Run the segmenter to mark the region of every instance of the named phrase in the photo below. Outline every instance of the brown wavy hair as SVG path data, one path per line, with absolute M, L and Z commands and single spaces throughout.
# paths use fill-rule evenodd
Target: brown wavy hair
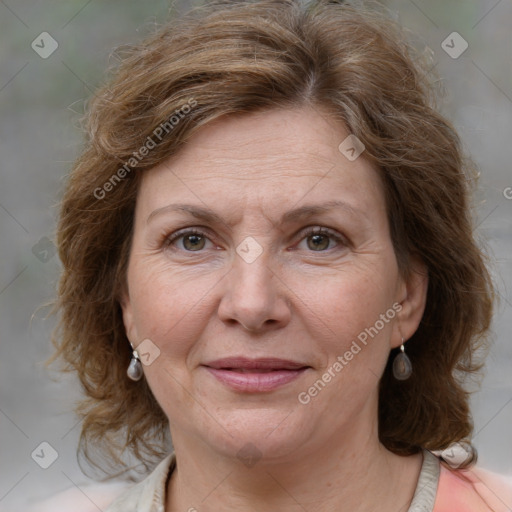
M 63 267 L 56 305 L 60 318 L 53 340 L 58 350 L 53 359 L 63 357 L 67 369 L 76 371 L 86 396 L 77 409 L 83 420 L 79 451 L 91 460 L 91 449 L 101 451 L 104 458 L 123 467 L 123 456 L 132 453 L 147 469 L 169 449 L 168 421 L 144 379 L 132 383 L 125 374 L 132 354 L 122 321 L 120 298 L 124 290 L 136 198 L 141 173 L 175 154 L 197 129 L 220 117 L 264 110 L 309 106 L 344 123 L 366 146 L 365 156 L 383 175 L 392 240 L 402 275 L 411 272 L 411 255 L 420 255 L 428 268 L 429 282 L 426 310 L 418 329 L 406 345 L 414 370 L 408 381 L 396 381 L 391 373 L 392 351 L 380 383 L 379 438 L 394 454 L 413 454 L 424 448 L 438 451 L 457 441 L 470 441 L 473 428 L 465 379 L 483 366 L 475 356 L 487 344 L 494 294 L 484 255 L 474 240 L 469 196 L 477 174 L 470 160 L 462 153 L 460 140 L 451 123 L 438 113 L 428 53 L 417 50 L 401 28 L 389 16 L 377 9 L 318 0 L 306 4 L 295 0 L 227 1 L 210 2 L 164 24 L 143 42 L 123 49 L 119 66 L 89 102 L 86 118 L 87 141 L 69 176 L 61 205 L 57 242 Z

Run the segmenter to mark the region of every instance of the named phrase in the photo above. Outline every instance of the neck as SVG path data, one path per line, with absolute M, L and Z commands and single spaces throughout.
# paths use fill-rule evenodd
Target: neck
M 400 457 L 390 452 L 379 443 L 375 427 L 368 431 L 353 429 L 341 436 L 338 432 L 335 439 L 329 439 L 313 449 L 299 449 L 286 460 L 270 460 L 264 456 L 250 467 L 235 457 L 229 457 L 204 445 L 196 439 L 182 438 L 174 439 L 178 466 L 173 473 L 168 485 L 166 512 L 185 511 L 197 512 L 224 511 L 243 511 L 279 510 L 285 512 L 312 510 L 319 512 L 358 512 L 407 510 L 413 496 L 422 462 L 422 455 Z

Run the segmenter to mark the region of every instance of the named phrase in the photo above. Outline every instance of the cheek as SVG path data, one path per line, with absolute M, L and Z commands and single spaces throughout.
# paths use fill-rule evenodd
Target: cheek
M 208 300 L 208 293 L 212 291 L 215 282 L 210 278 L 193 277 L 190 273 L 154 267 L 149 264 L 145 265 L 143 261 L 132 269 L 130 288 L 130 296 L 133 309 L 133 315 L 139 339 L 149 338 L 158 346 L 164 356 L 168 355 L 175 358 L 189 350 L 190 346 L 199 335 L 203 324 L 208 318 L 204 305 Z
M 393 306 L 397 281 L 397 273 L 391 264 L 387 270 L 383 270 L 380 265 L 375 265 L 371 270 L 367 268 L 364 272 L 356 269 L 345 269 L 339 272 L 337 276 L 330 276 L 325 279 L 315 295 L 304 301 L 310 307 L 314 301 L 316 313 L 326 326 L 332 326 L 333 333 L 343 333 L 356 336 L 379 320 L 380 316 Z M 396 317 L 393 310 L 391 314 L 391 320 Z
M 316 344 L 324 356 L 321 372 L 330 372 L 325 378 L 329 383 L 333 401 L 340 396 L 347 397 L 347 393 L 355 399 L 369 394 L 376 385 L 388 359 L 393 326 L 396 321 L 398 304 L 394 302 L 394 291 L 396 287 L 397 270 L 391 265 L 385 273 L 380 265 L 375 265 L 373 272 L 346 272 L 325 282 L 321 293 L 317 294 L 314 310 L 319 320 L 319 333 Z
M 313 349 L 323 354 L 324 361 L 344 352 L 359 335 L 372 326 L 392 305 L 393 292 L 396 286 L 396 263 L 384 246 L 381 251 L 356 258 L 336 269 L 314 269 L 305 273 L 291 267 L 281 269 L 283 281 L 287 284 L 281 291 L 290 303 L 291 315 L 289 331 L 300 328 L 308 332 Z M 171 268 L 164 263 L 140 257 L 129 270 L 130 294 L 138 336 L 140 340 L 148 338 L 154 342 L 164 354 L 172 358 L 184 357 L 199 349 L 199 342 L 208 323 L 216 324 L 221 332 L 220 320 L 215 320 L 215 313 L 226 290 L 222 281 L 225 270 L 216 273 L 206 266 L 194 265 L 181 268 Z
M 338 421 L 340 412 L 347 417 L 355 416 L 367 404 L 377 398 L 379 380 L 389 356 L 389 341 L 397 312 L 393 305 L 393 298 L 386 287 L 376 286 L 375 281 L 364 278 L 356 278 L 353 273 L 351 277 L 339 281 L 339 286 L 325 287 L 323 292 L 317 299 L 315 310 L 319 319 L 320 334 L 313 338 L 318 351 L 323 354 L 322 365 L 301 390 L 300 400 L 306 400 L 320 414 L 332 415 L 333 421 Z

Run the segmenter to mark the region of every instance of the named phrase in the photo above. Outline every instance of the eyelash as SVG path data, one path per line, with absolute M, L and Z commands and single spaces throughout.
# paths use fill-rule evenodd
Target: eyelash
M 325 235 L 330 237 L 335 240 L 339 244 L 348 245 L 344 237 L 343 237 L 336 232 L 328 228 L 318 227 L 312 227 L 310 228 L 305 228 L 301 235 L 302 235 L 301 241 L 309 236 L 316 235 Z M 165 245 L 170 246 L 177 240 L 188 235 L 197 235 L 209 239 L 208 233 L 196 228 L 179 231 L 165 238 Z M 316 251 L 310 251 L 313 252 L 329 252 L 331 249 Z M 184 251 L 190 253 L 199 252 L 203 251 L 189 251 Z

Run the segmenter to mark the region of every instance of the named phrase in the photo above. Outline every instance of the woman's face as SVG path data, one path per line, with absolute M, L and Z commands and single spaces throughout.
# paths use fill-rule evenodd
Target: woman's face
M 246 451 L 275 460 L 291 459 L 297 452 L 328 450 L 336 440 L 376 435 L 378 384 L 390 351 L 414 333 L 423 312 L 426 281 L 416 275 L 407 283 L 400 277 L 389 231 L 382 182 L 363 154 L 354 160 L 352 151 L 341 152 L 337 147 L 349 134 L 345 127 L 311 109 L 272 111 L 222 119 L 199 130 L 176 157 L 144 173 L 137 200 L 134 233 L 128 271 L 128 292 L 123 304 L 124 323 L 131 343 L 140 347 L 145 376 L 155 396 L 168 417 L 175 446 L 193 443 L 229 456 Z

